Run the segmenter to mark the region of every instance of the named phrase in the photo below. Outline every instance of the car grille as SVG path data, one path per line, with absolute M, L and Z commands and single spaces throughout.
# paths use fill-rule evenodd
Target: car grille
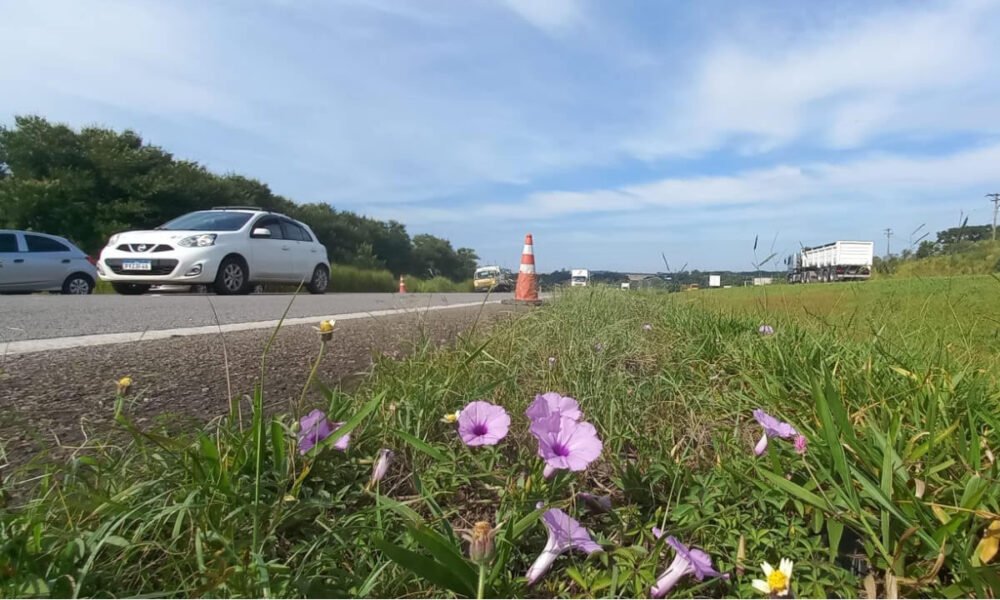
M 152 253 L 165 252 L 173 250 L 172 246 L 164 244 L 155 245 L 151 244 L 120 244 L 117 248 L 117 250 L 125 252 L 150 252 Z
M 176 268 L 178 261 L 174 259 L 151 259 L 151 269 L 139 271 L 122 269 L 123 259 L 107 259 L 103 262 L 116 274 L 121 275 L 144 276 L 148 276 L 152 275 L 157 276 L 169 275 Z

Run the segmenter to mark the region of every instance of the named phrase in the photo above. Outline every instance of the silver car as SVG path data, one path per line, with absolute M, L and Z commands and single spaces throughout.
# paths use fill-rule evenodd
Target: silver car
M 97 276 L 94 260 L 65 238 L 36 232 L 9 230 L 0 230 L 0 293 L 25 293 L 45 291 L 67 294 L 89 294 L 93 292 Z

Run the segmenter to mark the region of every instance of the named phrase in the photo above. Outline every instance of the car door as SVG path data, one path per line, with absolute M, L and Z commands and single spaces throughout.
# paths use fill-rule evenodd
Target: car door
M 290 240 L 290 243 L 294 257 L 294 270 L 289 272 L 288 276 L 289 280 L 293 280 L 297 283 L 304 281 L 308 283 L 312 274 L 312 267 L 310 255 L 311 238 L 305 230 L 291 220 L 283 219 L 282 225 L 286 240 Z
M 30 290 L 30 283 L 27 271 L 27 264 L 25 260 L 25 253 L 21 251 L 23 242 L 20 241 L 20 234 L 10 231 L 0 233 L 0 291 L 25 291 Z
M 252 262 L 250 275 L 252 280 L 286 280 L 290 279 L 287 274 L 290 269 L 294 270 L 294 259 L 290 242 L 284 238 L 280 217 L 268 215 L 260 218 L 251 229 L 251 245 Z M 266 229 L 270 232 L 270 236 L 259 237 L 254 235 L 254 231 L 260 229 Z
M 67 245 L 50 237 L 28 233 L 22 233 L 27 251 L 24 256 L 33 289 L 44 290 L 57 289 L 61 287 L 71 268 L 73 253 Z

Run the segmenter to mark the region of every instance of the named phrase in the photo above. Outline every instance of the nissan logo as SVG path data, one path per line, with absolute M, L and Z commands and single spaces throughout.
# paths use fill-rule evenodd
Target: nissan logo
M 136 247 L 136 248 L 138 252 L 144 252 L 147 250 L 148 246 L 144 244 L 141 244 Z

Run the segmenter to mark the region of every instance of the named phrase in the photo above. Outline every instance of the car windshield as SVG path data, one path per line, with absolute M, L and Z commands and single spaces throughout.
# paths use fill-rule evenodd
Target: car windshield
M 572 277 L 572 282 L 585 282 L 587 281 L 587 277 L 583 276 L 576 276 Z
M 157 229 L 167 230 L 212 231 L 238 231 L 251 217 L 251 213 L 226 211 L 201 211 L 184 215 L 165 224 Z
M 493 278 L 495 277 L 500 273 L 496 270 L 480 270 L 475 273 L 475 279 L 480 279 Z

